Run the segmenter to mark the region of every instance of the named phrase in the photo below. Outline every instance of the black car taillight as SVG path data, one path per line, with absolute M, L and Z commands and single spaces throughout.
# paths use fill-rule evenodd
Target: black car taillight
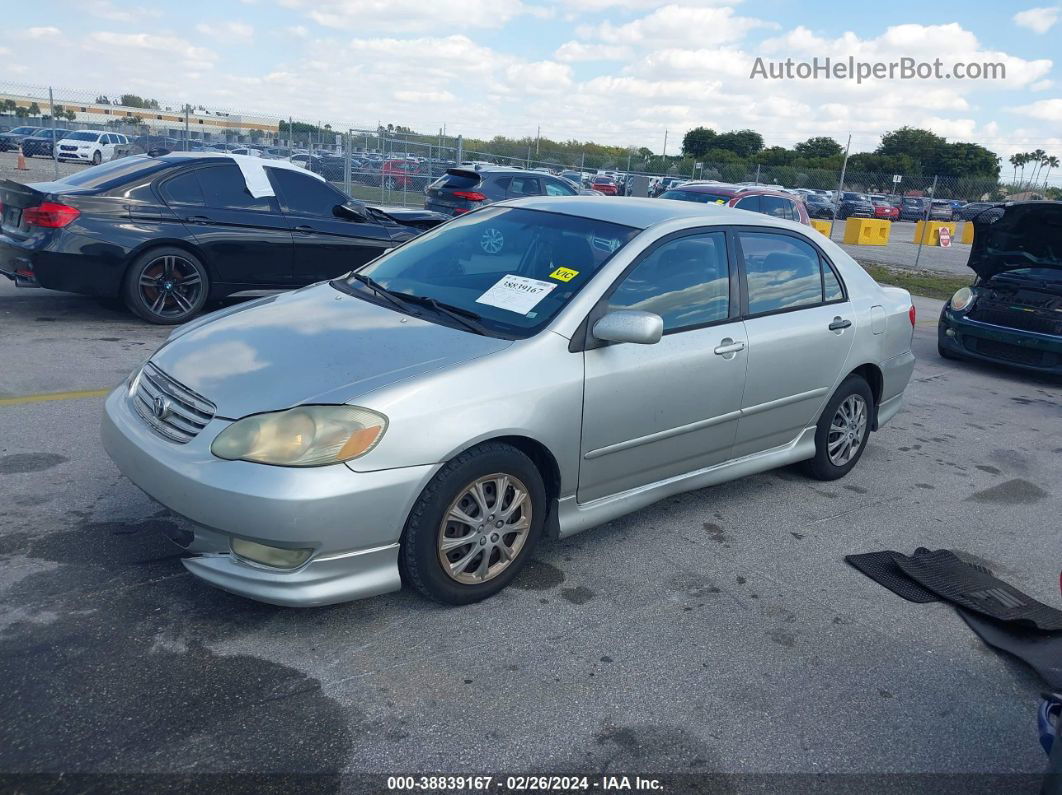
M 23 211 L 22 218 L 26 225 L 46 228 L 61 228 L 67 226 L 79 217 L 80 211 L 74 207 L 54 202 L 44 202 L 36 207 L 27 208 Z

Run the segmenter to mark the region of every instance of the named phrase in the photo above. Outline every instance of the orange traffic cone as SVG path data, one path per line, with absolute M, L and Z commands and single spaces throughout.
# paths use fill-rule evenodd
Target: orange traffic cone
M 18 170 L 28 170 L 26 163 L 26 161 L 21 144 L 20 143 L 19 147 L 17 163 L 16 168 Z

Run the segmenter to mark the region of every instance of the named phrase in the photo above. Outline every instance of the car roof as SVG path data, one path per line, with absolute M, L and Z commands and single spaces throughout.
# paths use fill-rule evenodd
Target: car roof
M 696 218 L 711 223 L 750 223 L 740 218 L 735 218 L 734 212 L 742 212 L 748 217 L 769 218 L 758 214 L 718 205 L 709 205 L 685 201 L 628 197 L 584 196 L 560 197 L 530 197 L 504 202 L 505 205 L 580 217 L 644 229 L 669 221 L 679 219 Z

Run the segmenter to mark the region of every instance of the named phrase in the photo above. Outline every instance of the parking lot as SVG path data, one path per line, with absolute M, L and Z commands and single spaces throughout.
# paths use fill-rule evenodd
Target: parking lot
M 939 358 L 935 348 L 937 302 L 921 300 L 914 344 L 918 363 L 902 414 L 873 438 L 859 466 L 844 480 L 819 484 L 788 468 L 673 498 L 565 541 L 543 544 L 514 587 L 481 604 L 448 610 L 404 592 L 330 608 L 293 610 L 252 603 L 193 580 L 159 530 L 182 522 L 125 481 L 104 453 L 97 438 L 103 395 L 145 358 L 167 334 L 88 298 L 40 290 L 18 290 L 0 283 L 0 505 L 0 702 L 0 752 L 5 770 L 76 773 L 299 772 L 323 790 L 342 787 L 341 774 L 427 770 L 454 773 L 558 772 L 720 774 L 724 789 L 792 787 L 793 780 L 742 778 L 748 774 L 884 775 L 899 787 L 968 789 L 992 774 L 1014 791 L 1034 791 L 1045 762 L 1034 732 L 1039 679 L 984 646 L 945 603 L 910 604 L 845 565 L 843 555 L 884 549 L 951 548 L 974 555 L 1015 586 L 1050 604 L 1058 600 L 1058 528 L 1044 520 L 1062 512 L 1062 386 L 1023 375 Z M 895 774 L 948 774 L 965 778 L 896 778 Z

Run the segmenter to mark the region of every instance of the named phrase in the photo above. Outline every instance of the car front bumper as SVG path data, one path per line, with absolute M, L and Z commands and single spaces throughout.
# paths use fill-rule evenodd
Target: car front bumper
M 954 356 L 1017 368 L 1027 371 L 1053 375 L 1062 375 L 1062 337 L 1016 329 L 975 321 L 951 310 L 946 304 L 941 312 L 938 327 L 938 342 L 941 350 Z
M 399 541 L 409 510 L 439 466 L 428 465 L 358 473 L 344 464 L 310 468 L 279 467 L 218 459 L 209 452 L 210 443 L 230 421 L 215 418 L 194 438 L 184 445 L 170 442 L 153 432 L 130 405 L 125 384 L 107 397 L 101 431 L 104 448 L 121 471 L 150 497 L 189 521 L 193 527 L 173 539 L 193 555 L 183 561 L 189 572 L 224 590 L 261 601 L 288 606 L 313 606 L 349 601 L 400 589 L 401 585 L 397 563 Z M 295 569 L 278 569 L 239 558 L 230 547 L 235 537 L 277 547 L 313 549 L 309 560 Z

